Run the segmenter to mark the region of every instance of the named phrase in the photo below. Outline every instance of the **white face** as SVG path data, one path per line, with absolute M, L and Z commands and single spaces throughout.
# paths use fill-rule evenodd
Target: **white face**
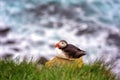
M 67 43 L 62 41 L 60 42 L 59 43 L 60 48 L 63 48 L 67 46 Z

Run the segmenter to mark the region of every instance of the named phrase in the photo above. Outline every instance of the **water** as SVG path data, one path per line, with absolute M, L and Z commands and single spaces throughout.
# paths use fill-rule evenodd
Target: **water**
M 35 60 L 36 59 L 42 56 L 46 57 L 46 58 L 50 59 L 56 55 L 54 48 L 55 43 L 60 40 L 63 39 L 67 40 L 68 42 L 73 44 L 77 46 L 86 51 L 87 51 L 87 55 L 83 57 L 85 58 L 84 59 L 85 63 L 93 61 L 97 58 L 100 58 L 102 55 L 106 62 L 108 62 L 114 59 L 116 65 L 114 69 L 112 70 L 119 74 L 120 72 L 120 54 L 119 56 L 120 48 L 120 10 L 120 1 L 118 0 L 68 0 L 70 1 L 64 0 L 13 0 L 0 0 L 0 31 L 0 44 L 0 56 L 4 56 L 6 54 L 12 54 L 14 59 L 17 57 L 24 58 L 25 55 L 29 60 L 33 55 Z M 4 31 L 2 31 L 6 29 L 8 30 Z

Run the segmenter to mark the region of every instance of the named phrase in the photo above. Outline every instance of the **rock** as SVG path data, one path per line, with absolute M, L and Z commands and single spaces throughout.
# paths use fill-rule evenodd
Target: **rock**
M 1 27 L 0 25 L 0 36 L 6 36 L 7 34 L 11 29 L 10 27 Z
M 51 60 L 47 62 L 46 62 L 45 66 L 49 68 L 51 67 L 58 66 L 56 67 L 63 66 L 67 65 L 72 68 L 76 67 L 81 68 L 83 64 L 83 62 L 82 57 L 77 59 L 69 59 L 58 57 L 57 56 L 55 57 Z
M 118 55 L 117 57 L 116 55 L 116 60 L 120 59 L 120 55 Z
M 120 35 L 116 33 L 110 33 L 107 38 L 107 43 L 110 45 L 116 45 L 120 50 Z
M 1 59 L 11 59 L 13 56 L 13 54 L 7 53 L 1 57 L 3 58 Z
M 37 61 L 38 64 L 43 64 L 44 65 L 48 60 L 44 57 L 40 57 Z
M 7 40 L 7 41 L 3 43 L 5 44 L 9 44 L 7 45 L 15 44 L 17 42 L 14 40 Z
M 106 31 L 108 31 L 108 29 L 107 28 L 104 28 L 101 26 L 91 21 L 85 21 L 85 26 L 84 25 L 78 25 L 75 27 L 78 28 L 78 31 L 76 32 L 76 34 L 78 37 L 79 35 L 96 35 L 97 33 L 104 31 L 106 29 Z M 85 27 L 86 26 L 86 27 Z
M 88 28 L 84 29 L 79 29 L 76 34 L 76 35 L 80 35 L 89 34 L 93 34 L 97 31 L 96 30 L 91 28 Z
M 62 22 L 57 22 L 49 21 L 48 23 L 44 25 L 45 27 L 50 28 L 57 28 L 55 27 L 60 28 L 64 25 L 63 24 Z
M 14 51 L 19 52 L 21 50 L 18 48 L 12 48 Z
M 62 10 L 60 14 L 61 16 L 66 18 L 69 19 L 74 19 L 76 15 L 77 14 L 68 9 L 63 9 L 65 10 Z

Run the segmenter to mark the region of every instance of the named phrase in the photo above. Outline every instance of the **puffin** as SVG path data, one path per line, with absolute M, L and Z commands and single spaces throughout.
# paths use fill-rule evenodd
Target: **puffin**
M 57 67 L 67 65 L 71 68 L 72 68 L 76 67 L 81 68 L 83 64 L 83 61 L 82 56 L 86 54 L 85 51 L 82 50 L 72 44 L 68 44 L 68 42 L 64 40 L 61 40 L 55 44 L 55 47 L 58 54 L 53 58 L 45 63 L 45 67 L 49 68 L 52 67 L 56 66 L 54 67 L 59 66 Z
M 72 44 L 70 44 L 65 40 L 60 40 L 59 42 L 55 44 L 55 47 L 59 57 L 65 58 L 69 59 L 74 58 L 74 59 L 82 57 L 84 55 L 86 55 L 85 51 L 80 49 L 81 48 L 79 48 Z

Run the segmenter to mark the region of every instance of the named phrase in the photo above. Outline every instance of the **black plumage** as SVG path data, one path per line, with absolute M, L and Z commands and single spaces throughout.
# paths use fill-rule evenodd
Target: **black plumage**
M 69 44 L 64 48 L 62 48 L 62 51 L 64 51 L 66 56 L 70 57 L 71 58 L 78 58 L 84 55 L 85 55 L 85 51 L 82 50 L 75 46 L 71 44 Z
M 57 47 L 64 52 L 65 55 L 70 58 L 78 58 L 84 55 L 85 55 L 85 51 L 82 50 L 75 46 L 71 44 L 68 44 L 65 40 L 61 40 L 60 42 L 56 44 L 56 48 Z

